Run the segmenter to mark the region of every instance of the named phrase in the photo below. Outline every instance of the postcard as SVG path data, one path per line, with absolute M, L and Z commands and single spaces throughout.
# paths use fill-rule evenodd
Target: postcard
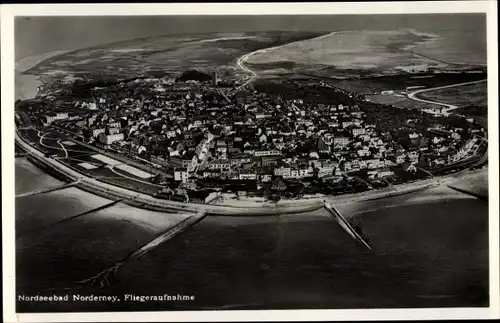
M 2 173 L 4 318 L 5 322 L 319 320 L 476 319 L 499 317 L 498 124 L 498 70 L 496 2 L 490 1 L 349 3 L 125 4 L 2 5 Z

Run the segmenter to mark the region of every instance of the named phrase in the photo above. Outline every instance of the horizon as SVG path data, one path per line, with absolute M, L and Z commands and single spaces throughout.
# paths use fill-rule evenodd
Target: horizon
M 70 51 L 130 40 L 171 35 L 249 32 L 291 32 L 295 31 L 328 32 L 351 29 L 358 30 L 390 30 L 411 29 L 436 32 L 449 30 L 474 31 L 478 38 L 478 45 L 486 45 L 486 14 L 427 14 L 341 15 L 312 15 L 252 16 L 248 15 L 230 16 L 167 16 L 89 16 L 15 17 L 15 61 L 59 50 Z

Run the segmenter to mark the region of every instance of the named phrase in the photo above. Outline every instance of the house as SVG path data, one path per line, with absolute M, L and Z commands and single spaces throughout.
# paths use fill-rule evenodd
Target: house
M 411 173 L 415 173 L 417 172 L 417 168 L 416 167 L 413 163 L 409 162 L 404 162 L 402 166 L 405 171 Z
M 318 177 L 320 177 L 331 176 L 336 168 L 335 166 L 326 166 L 322 167 L 319 167 L 318 170 Z
M 104 143 L 102 144 L 109 145 L 113 143 L 113 142 L 120 141 L 124 139 L 124 134 L 122 133 L 111 134 L 107 134 L 101 133 L 98 137 L 99 142 Z
M 329 153 L 330 151 L 330 146 L 324 141 L 326 140 L 321 137 L 318 140 L 318 145 L 317 143 L 318 151 L 321 153 Z
M 280 166 L 282 167 L 275 168 L 274 171 L 274 175 L 277 176 L 290 176 L 291 168 L 289 167 Z
M 187 182 L 188 178 L 188 173 L 186 168 L 176 168 L 174 171 L 174 180 L 176 181 Z
M 407 156 L 410 160 L 410 161 L 415 163 L 418 162 L 419 157 L 419 153 L 416 151 L 410 151 Z
M 96 138 L 101 134 L 105 132 L 105 128 L 96 128 L 98 129 L 93 129 L 92 132 L 92 137 L 95 138 Z
M 260 181 L 263 182 L 271 182 L 272 178 L 272 175 L 270 174 L 260 174 L 259 177 Z
M 370 149 L 369 151 L 368 147 L 363 147 L 363 148 L 358 150 L 357 152 L 358 156 L 363 157 L 370 156 L 371 154 Z
M 387 168 L 381 168 L 379 169 L 371 170 L 367 172 L 367 174 L 369 177 L 370 178 L 381 178 L 394 175 L 394 172 Z
M 406 154 L 403 152 L 399 151 L 395 153 L 391 159 L 396 163 L 398 164 L 402 164 L 405 160 L 406 158 Z
M 364 128 L 353 128 L 352 131 L 353 136 L 356 137 L 362 135 L 364 135 L 366 131 L 366 129 Z
M 253 171 L 241 171 L 239 174 L 239 179 L 242 180 L 256 180 L 257 178 L 257 174 Z
M 335 147 L 336 146 L 345 146 L 349 144 L 350 140 L 348 137 L 342 136 L 338 136 L 340 137 L 334 137 L 333 142 Z
M 210 169 L 214 169 L 229 170 L 231 167 L 231 162 L 227 159 L 217 159 L 209 162 L 208 168 Z
M 255 150 L 254 152 L 254 156 L 258 157 L 267 156 L 274 156 L 282 154 L 279 151 L 275 150 Z M 245 151 L 246 153 L 246 150 Z
M 262 156 L 261 159 L 261 164 L 262 166 L 266 166 L 277 165 L 280 160 L 281 160 L 281 156 Z
M 206 178 L 216 178 L 220 176 L 221 174 L 221 169 L 208 169 L 203 171 L 203 177 Z
M 278 177 L 273 181 L 271 186 L 271 190 L 278 191 L 285 191 L 287 187 L 286 183 L 285 182 L 282 178 Z
M 419 134 L 415 132 L 414 132 L 410 134 L 409 135 L 409 139 L 416 139 L 420 137 L 420 134 Z
M 367 167 L 367 168 L 372 169 L 378 168 L 382 166 L 383 166 L 383 164 L 380 159 L 375 159 L 369 159 L 365 160 Z
M 238 154 L 236 155 L 231 156 L 230 161 L 232 165 L 239 165 L 252 162 L 251 161 L 251 155 L 247 154 Z
M 349 161 L 342 161 L 340 164 L 340 168 L 343 172 L 347 172 L 351 171 L 351 162 Z

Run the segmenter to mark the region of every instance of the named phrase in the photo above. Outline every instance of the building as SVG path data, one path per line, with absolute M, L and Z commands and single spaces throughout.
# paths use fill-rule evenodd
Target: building
M 212 74 L 212 84 L 213 86 L 217 86 L 219 81 L 218 79 L 218 75 L 217 71 L 214 71 Z
M 276 150 L 258 150 L 254 152 L 254 156 L 256 157 L 269 156 L 274 156 L 282 154 L 278 151 Z
M 272 175 L 270 174 L 261 174 L 260 177 L 259 176 L 261 182 L 271 182 L 272 178 Z
M 109 135 L 102 133 L 98 137 L 100 142 L 106 145 L 110 145 L 115 142 L 118 141 L 122 141 L 124 138 L 123 133 L 109 134 Z
M 318 151 L 321 153 L 329 153 L 330 151 L 330 147 L 321 136 L 318 140 L 318 145 L 317 143 Z
M 221 173 L 221 170 L 219 169 L 211 169 L 203 171 L 203 177 L 206 178 L 215 178 L 220 177 Z
M 340 136 L 338 137 L 334 137 L 333 142 L 334 142 L 334 146 L 345 146 L 349 144 L 350 140 L 348 137 Z
M 381 178 L 394 175 L 394 172 L 392 171 L 388 168 L 381 168 L 376 170 L 368 171 L 367 173 L 370 179 L 371 178 Z
M 251 156 L 247 154 L 238 154 L 240 155 L 235 155 L 231 157 L 231 164 L 234 165 L 239 165 L 252 162 L 251 161 Z
M 257 174 L 255 172 L 249 171 L 243 171 L 239 173 L 239 179 L 242 180 L 256 180 L 257 178 Z
M 176 168 L 174 171 L 174 180 L 176 181 L 187 182 L 188 178 L 188 173 L 186 168 Z
M 369 159 L 365 160 L 366 164 L 366 167 L 370 169 L 374 169 L 377 168 L 382 167 L 386 164 L 379 159 L 373 158 L 374 159 Z
M 95 138 L 96 138 L 101 134 L 105 133 L 105 129 L 103 128 L 97 128 L 92 130 L 92 137 Z
M 109 145 L 117 141 L 121 141 L 124 140 L 124 135 L 123 133 L 109 134 L 101 133 L 100 135 L 99 133 L 98 139 L 100 142 L 106 145 Z
M 110 128 L 120 128 L 121 126 L 121 122 L 111 122 L 106 125 Z
M 261 165 L 265 167 L 266 166 L 268 166 L 277 165 L 281 159 L 281 157 L 279 156 L 262 156 L 261 159 Z
M 314 169 L 311 167 L 304 169 L 300 169 L 298 170 L 298 174 L 299 178 L 309 177 L 313 177 L 314 175 Z
M 272 183 L 271 190 L 278 191 L 285 191 L 287 187 L 287 186 L 284 180 L 280 178 L 276 178 Z
M 369 149 L 367 148 L 369 147 L 364 147 L 361 149 L 357 150 L 357 152 L 358 156 L 362 157 L 366 157 L 371 155 L 371 153 Z
M 217 159 L 209 162 L 208 168 L 211 169 L 216 170 L 214 169 L 229 170 L 231 167 L 231 162 L 227 159 Z
M 353 128 L 352 131 L 353 136 L 356 137 L 362 135 L 364 135 L 366 131 L 365 128 Z
M 290 176 L 291 168 L 289 167 L 280 166 L 282 167 L 275 168 L 274 171 L 274 175 L 277 176 L 281 176 L 286 177 Z
M 332 176 L 336 167 L 332 166 L 326 166 L 324 167 L 320 167 L 318 171 L 318 177 Z
M 121 129 L 119 128 L 108 128 L 107 130 L 107 134 L 117 134 L 121 132 Z
M 45 116 L 45 123 L 50 124 L 53 122 L 57 120 L 61 120 L 68 119 L 68 113 L 51 113 Z

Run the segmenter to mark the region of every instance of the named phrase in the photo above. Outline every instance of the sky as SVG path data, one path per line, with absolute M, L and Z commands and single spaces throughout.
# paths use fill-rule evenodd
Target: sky
M 485 14 L 429 14 L 427 15 L 363 15 L 269 16 L 265 15 L 251 16 L 104 16 L 15 17 L 15 53 L 16 61 L 28 57 L 58 50 L 73 50 L 117 41 L 158 35 L 190 33 L 219 32 L 267 31 L 277 30 L 322 31 L 351 30 L 355 29 L 388 30 L 412 28 L 424 31 L 437 31 L 445 28 L 449 30 L 475 30 L 479 38 L 486 40 Z

